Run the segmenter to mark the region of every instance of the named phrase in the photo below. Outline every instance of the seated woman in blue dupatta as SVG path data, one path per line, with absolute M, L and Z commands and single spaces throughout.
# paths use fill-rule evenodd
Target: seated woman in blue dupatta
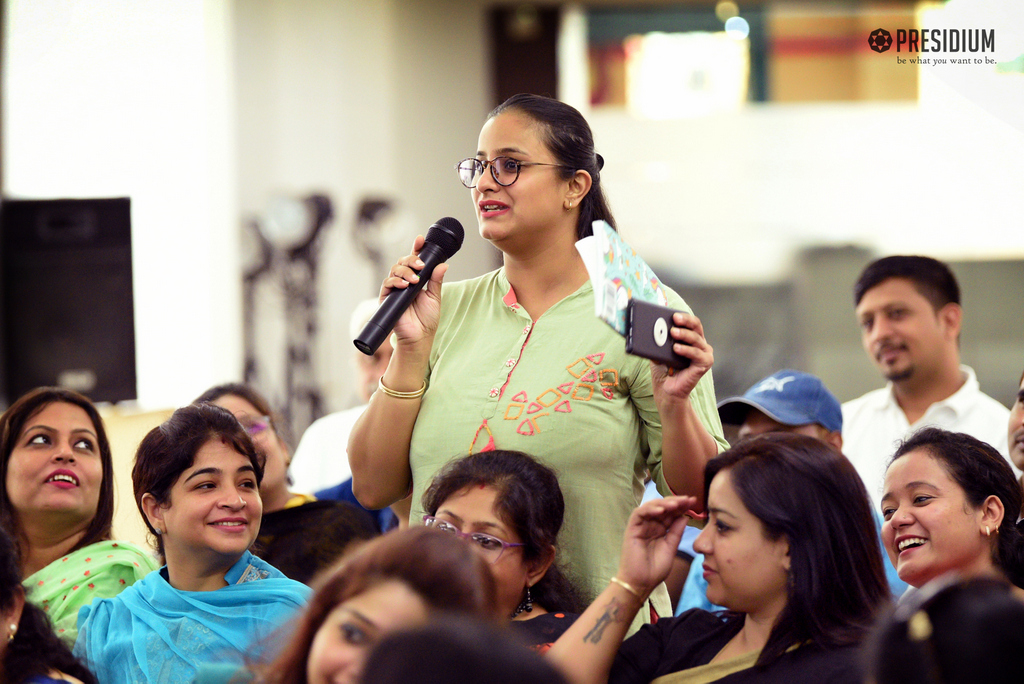
M 575 684 L 710 684 L 787 684 L 798 683 L 860 684 L 864 682 L 859 645 L 871 629 L 875 613 L 890 601 L 867 492 L 854 468 L 842 454 L 813 437 L 777 432 L 747 440 L 709 461 L 705 468 L 705 497 L 709 519 L 693 547 L 704 555 L 704 576 L 708 581 L 708 598 L 728 611 L 712 613 L 697 608 L 645 627 L 622 643 L 634 613 L 669 571 L 684 527 L 686 511 L 697 502 L 693 497 L 672 497 L 651 501 L 634 511 L 626 528 L 618 572 L 602 594 L 548 651 Z
M 213 405 L 199 404 L 178 409 L 167 422 L 149 432 L 138 448 L 132 475 L 136 502 L 150 531 L 155 535 L 159 552 L 167 565 L 112 599 L 97 601 L 81 612 L 75 653 L 85 659 L 101 684 L 119 682 L 172 684 L 192 681 L 201 662 L 242 662 L 275 631 L 285 625 L 307 601 L 310 589 L 286 576 L 248 551 L 258 534 L 262 510 L 259 488 L 264 468 L 246 431 L 231 413 Z

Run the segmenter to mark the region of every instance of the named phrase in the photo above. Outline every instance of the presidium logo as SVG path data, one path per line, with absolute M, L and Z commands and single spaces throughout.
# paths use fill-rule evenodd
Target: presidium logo
M 908 52 L 936 53 L 987 52 L 995 50 L 995 29 L 898 29 L 896 33 L 896 52 L 900 52 L 904 49 Z M 894 43 L 892 33 L 882 28 L 878 28 L 871 32 L 868 38 L 868 46 L 877 53 L 883 53 L 889 50 Z
M 881 53 L 885 52 L 890 49 L 893 41 L 890 33 L 886 29 L 879 28 L 871 32 L 868 41 L 869 47 L 876 52 Z

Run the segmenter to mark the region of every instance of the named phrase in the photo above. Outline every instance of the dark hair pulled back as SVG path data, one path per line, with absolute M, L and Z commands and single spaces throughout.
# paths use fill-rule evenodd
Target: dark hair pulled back
M 163 541 L 146 516 L 142 502 L 143 495 L 149 493 L 161 504 L 169 503 L 171 489 L 181 474 L 192 465 L 199 450 L 211 440 L 220 440 L 250 461 L 258 485 L 262 481 L 264 464 L 251 439 L 234 415 L 225 409 L 211 404 L 193 404 L 176 410 L 168 420 L 148 433 L 138 447 L 132 472 L 132 477 L 135 500 L 146 526 L 155 539 L 160 557 L 164 556 Z
M 615 222 L 602 188 L 600 172 L 604 164 L 603 158 L 596 153 L 592 132 L 589 125 L 580 112 L 573 107 L 556 99 L 532 94 L 518 94 L 511 97 L 497 107 L 489 114 L 488 119 L 510 110 L 520 112 L 532 119 L 541 127 L 544 133 L 544 142 L 560 164 L 569 167 L 560 170 L 563 179 L 568 180 L 578 170 L 586 171 L 592 178 L 592 186 L 580 204 L 577 226 L 577 240 L 592 235 L 592 222 L 602 219 L 615 229 Z
M 922 449 L 938 461 L 963 490 L 968 502 L 977 510 L 990 495 L 1000 499 L 1004 509 L 1003 519 L 996 533 L 997 541 L 993 546 L 992 559 L 995 566 L 1000 568 L 1014 585 L 1024 588 L 1024 534 L 1017 523 L 1022 507 L 1022 491 L 1007 460 L 992 446 L 967 434 L 927 426 L 916 432 L 899 446 L 889 465 L 912 451 Z

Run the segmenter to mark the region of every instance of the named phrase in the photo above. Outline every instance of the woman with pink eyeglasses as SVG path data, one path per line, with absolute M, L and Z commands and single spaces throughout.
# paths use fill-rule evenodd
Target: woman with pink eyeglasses
M 565 631 L 586 606 L 577 589 L 564 575 L 557 561 L 558 538 L 564 515 L 564 502 L 556 472 L 521 451 L 491 450 L 456 459 L 443 468 L 434 479 L 423 497 L 426 525 L 465 539 L 489 564 L 497 584 L 498 613 L 511 619 L 512 628 L 531 645 L 543 651 Z

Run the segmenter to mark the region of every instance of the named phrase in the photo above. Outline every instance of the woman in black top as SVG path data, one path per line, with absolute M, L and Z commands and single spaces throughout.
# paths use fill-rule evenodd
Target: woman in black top
M 555 471 L 520 451 L 493 450 L 474 454 L 452 461 L 436 475 L 424 496 L 425 524 L 463 537 L 482 553 L 497 581 L 499 613 L 510 616 L 513 628 L 531 645 L 543 650 L 566 630 L 584 606 L 578 593 L 556 563 L 557 540 L 564 516 L 564 501 Z
M 873 616 L 889 599 L 867 494 L 857 473 L 843 455 L 811 437 L 779 433 L 748 440 L 708 462 L 704 475 L 709 519 L 694 548 L 705 555 L 704 570 L 710 600 L 729 609 L 724 614 L 696 610 L 643 627 L 636 635 L 621 643 L 635 611 L 667 573 L 685 525 L 685 513 L 696 501 L 691 497 L 672 497 L 647 503 L 632 514 L 625 536 L 619 571 L 605 591 L 549 651 L 575 682 L 649 683 L 720 682 L 724 683 L 862 682 L 856 648 L 870 628 Z

